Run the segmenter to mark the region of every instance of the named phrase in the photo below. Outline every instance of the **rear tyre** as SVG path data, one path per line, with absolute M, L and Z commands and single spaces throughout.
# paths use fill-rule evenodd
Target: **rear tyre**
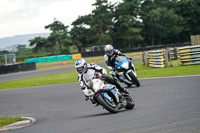
M 133 109 L 135 107 L 135 103 L 133 99 L 132 100 L 131 96 L 127 95 L 129 96 L 125 96 L 127 97 L 125 98 L 127 102 L 127 106 L 125 108 L 128 110 Z
M 118 108 L 115 102 L 114 101 L 110 102 L 112 101 L 109 101 L 101 95 L 98 95 L 97 98 L 97 100 L 99 103 L 101 105 L 108 111 L 111 113 L 117 113 L 118 112 Z
M 141 86 L 140 85 L 140 82 L 138 80 L 134 75 L 133 73 L 129 73 L 130 78 L 131 76 L 132 82 L 134 82 L 137 87 Z

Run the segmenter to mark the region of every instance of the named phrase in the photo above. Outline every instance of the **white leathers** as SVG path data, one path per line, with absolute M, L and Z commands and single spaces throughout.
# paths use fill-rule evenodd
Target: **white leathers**
M 96 73 L 105 74 L 107 75 L 107 71 L 103 68 L 96 64 L 88 64 L 87 67 L 87 71 L 86 69 L 85 73 L 81 74 L 78 74 L 78 79 L 80 83 L 81 88 L 85 95 L 86 96 L 90 96 L 94 94 L 91 89 L 88 89 L 85 84 L 84 82 L 85 82 L 83 78 L 84 75 L 87 74 L 91 80 L 92 79 L 95 77 Z

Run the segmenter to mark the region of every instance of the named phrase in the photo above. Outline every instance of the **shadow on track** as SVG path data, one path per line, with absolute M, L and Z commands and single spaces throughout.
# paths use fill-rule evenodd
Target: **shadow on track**
M 82 116 L 73 117 L 70 119 L 75 119 L 88 118 L 96 117 L 110 115 L 118 115 L 116 114 L 121 113 L 125 111 L 129 111 L 127 110 L 119 110 L 119 112 L 114 114 L 110 113 L 111 112 L 107 112 L 96 114 L 94 114 Z M 105 109 L 105 111 L 106 111 L 106 110 Z

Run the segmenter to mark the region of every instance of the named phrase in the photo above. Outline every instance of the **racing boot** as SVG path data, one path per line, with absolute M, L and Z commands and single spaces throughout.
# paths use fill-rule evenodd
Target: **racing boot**
M 110 77 L 106 75 L 104 75 L 103 74 L 102 79 L 109 83 L 113 84 L 114 85 L 122 92 L 126 94 L 129 94 L 128 90 L 124 89 L 126 88 L 121 87 L 121 86 L 117 81 Z
M 128 90 L 122 87 L 121 86 L 120 91 L 121 91 L 126 94 L 130 94 Z

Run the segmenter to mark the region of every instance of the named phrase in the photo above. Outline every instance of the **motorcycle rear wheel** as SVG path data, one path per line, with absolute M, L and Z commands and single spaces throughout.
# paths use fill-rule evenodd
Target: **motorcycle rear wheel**
M 99 103 L 101 105 L 108 111 L 111 113 L 117 113 L 118 112 L 118 108 L 116 104 L 113 102 L 112 103 L 105 98 L 101 95 L 98 95 L 97 98 L 97 100 Z

